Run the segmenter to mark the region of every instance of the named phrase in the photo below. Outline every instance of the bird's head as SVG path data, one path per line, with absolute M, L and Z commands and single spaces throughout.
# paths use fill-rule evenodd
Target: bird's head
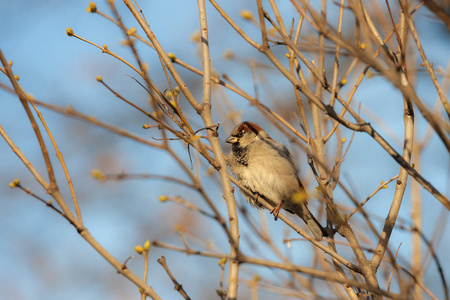
M 255 123 L 245 121 L 236 126 L 232 131 L 230 135 L 226 140 L 226 142 L 234 145 L 238 145 L 243 148 L 255 141 L 258 140 L 270 138 L 268 134 L 258 125 Z

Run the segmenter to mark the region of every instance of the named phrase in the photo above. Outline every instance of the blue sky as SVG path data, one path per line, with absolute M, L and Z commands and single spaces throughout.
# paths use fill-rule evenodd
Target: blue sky
M 63 106 L 72 105 L 75 109 L 148 138 L 152 134 L 141 127 L 147 120 L 107 91 L 94 79 L 98 74 L 117 91 L 143 106 L 147 104 L 145 91 L 126 75 L 136 76 L 133 71 L 99 50 L 66 34 L 66 27 L 72 28 L 75 33 L 100 45 L 107 44 L 109 49 L 132 61 L 129 51 L 119 43 L 122 38 L 120 30 L 108 21 L 97 15 L 85 12 L 89 1 L 3 1 L 0 5 L 0 47 L 7 59 L 13 61 L 13 71 L 20 76 L 21 85 L 39 100 Z M 204 206 L 196 194 L 165 182 L 144 180 L 100 183 L 89 175 L 95 167 L 114 174 L 124 171 L 132 173 L 182 174 L 175 163 L 165 154 L 84 123 L 41 109 L 60 147 L 72 176 L 86 226 L 104 247 L 120 260 L 133 256 L 128 266 L 138 274 L 142 275 L 142 259 L 134 253 L 134 246 L 148 240 L 156 239 L 180 245 L 180 241 L 173 228 L 180 223 L 196 236 L 189 237 L 197 248 L 205 245 L 195 243 L 197 235 L 222 251 L 228 250 L 219 226 L 205 226 L 209 221 L 172 204 L 157 202 L 160 194 L 181 195 L 199 205 Z M 0 139 L 0 228 L 0 299 L 125 299 L 139 296 L 136 288 L 112 269 L 75 231 L 66 221 L 34 199 L 17 190 L 10 189 L 7 184 L 15 178 L 42 197 L 46 196 L 5 142 Z M 141 6 L 151 26 L 164 48 L 197 68 L 201 68 L 196 46 L 188 39 L 198 27 L 197 7 L 194 2 L 176 1 L 154 1 Z M 164 254 L 177 277 L 193 298 L 206 299 L 214 297 L 220 274 L 217 260 L 186 256 L 160 249 L 151 249 L 149 282 L 164 299 L 178 298 L 169 280 L 155 260 Z M 380 184 L 398 173 L 398 165 L 367 135 L 357 134 L 343 166 L 342 178 L 362 200 Z M 219 74 L 226 73 L 249 93 L 254 94 L 251 73 L 247 63 L 249 58 L 267 63 L 259 52 L 246 45 L 208 4 L 212 61 Z M 364 82 L 354 98 L 363 105 L 362 113 L 400 152 L 402 145 L 395 142 L 403 136 L 402 96 L 381 78 L 375 77 Z M 38 169 L 45 172 L 35 138 L 18 99 L 1 89 L 0 124 Z M 424 13 L 417 18 L 420 36 L 431 62 L 446 69 L 449 61 L 449 33 Z M 449 158 L 441 142 L 434 135 L 424 153 L 422 174 L 449 198 Z M 263 86 L 259 87 L 262 102 L 273 108 L 293 99 L 292 87 L 274 69 L 266 73 L 272 89 L 278 100 L 275 105 Z M 294 261 L 300 265 L 310 265 L 310 246 L 297 244 L 303 254 L 283 247 L 280 234 L 285 231 L 281 222 L 274 222 L 267 212 L 251 211 L 253 217 L 265 217 L 284 252 L 294 254 Z M 424 203 L 424 232 L 431 238 L 437 216 L 441 214 L 448 216 L 441 205 L 425 191 L 421 190 Z M 258 42 L 258 30 L 238 17 L 241 9 L 256 11 L 252 0 L 223 4 L 223 8 Z M 384 220 L 394 190 L 391 185 L 368 203 L 366 208 Z M 161 89 L 165 88 L 158 59 L 153 51 L 140 46 L 139 51 L 150 67 L 152 78 Z M 226 92 L 230 100 L 241 111 L 244 119 L 265 123 L 264 117 L 239 96 Z M 411 252 L 410 236 L 395 230 L 391 246 L 394 251 L 402 243 L 399 254 L 407 261 Z M 432 106 L 437 95 L 426 76 L 419 75 L 417 93 Z M 443 296 L 434 264 L 426 273 L 426 282 L 437 296 Z M 312 175 L 305 161 L 305 154 L 291 147 L 302 169 L 301 174 L 314 190 Z M 276 274 L 282 281 L 286 275 L 265 269 L 248 267 L 243 270 L 241 278 L 251 278 L 256 271 L 270 279 Z M 445 251 L 450 245 L 444 236 L 436 251 L 449 278 L 450 260 Z M 221 191 L 215 187 L 212 179 L 204 178 L 209 193 L 224 214 L 226 209 L 221 200 Z M 254 251 L 245 240 L 252 234 L 245 221 L 240 221 L 244 251 Z M 136 26 L 125 6 L 116 1 L 126 26 Z M 191 88 L 198 88 L 201 78 L 181 70 Z M 410 193 L 408 189 L 401 211 L 401 219 L 409 219 L 409 205 Z M 232 49 L 240 61 L 226 61 L 222 57 L 225 49 Z M 416 110 L 419 137 L 426 131 L 426 124 Z M 64 196 L 69 197 L 61 169 L 56 169 Z M 288 143 L 275 128 L 268 125 L 267 131 L 275 138 Z M 231 124 L 223 119 L 224 125 L 219 132 L 222 140 L 226 138 Z M 189 161 L 182 145 L 174 143 L 174 147 L 185 161 Z M 289 21 L 290 6 L 280 7 Z M 335 197 L 348 204 L 342 193 L 338 189 Z M 248 295 L 249 290 L 241 283 L 241 296 Z M 385 126 L 373 119 L 373 114 L 381 116 Z M 99 9 L 108 12 L 105 2 L 99 2 Z M 223 115 L 215 113 L 216 120 L 222 121 Z M 446 221 L 440 230 L 450 230 Z M 199 124 L 199 119 L 192 114 L 193 123 Z M 260 299 L 272 299 L 270 293 Z M 351 133 L 343 131 L 349 141 Z M 334 150 L 330 147 L 330 160 Z

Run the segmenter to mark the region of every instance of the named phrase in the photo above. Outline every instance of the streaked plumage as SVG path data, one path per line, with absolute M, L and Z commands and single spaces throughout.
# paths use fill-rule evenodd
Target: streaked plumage
M 299 216 L 307 225 L 314 235 L 316 239 L 321 240 L 325 232 L 322 227 L 307 208 L 306 204 L 306 192 L 298 176 L 298 169 L 291 155 L 286 147 L 280 143 L 272 139 L 261 127 L 254 123 L 250 122 L 243 122 L 235 127 L 225 142 L 233 144 L 228 159 L 230 170 L 243 185 L 254 193 L 263 198 L 274 207 L 273 211 L 276 220 L 280 207 Z M 260 208 L 262 206 L 252 198 L 253 197 L 241 191 L 246 200 L 253 206 Z M 301 196 L 303 193 L 304 202 L 295 202 L 292 198 L 294 194 Z M 276 210 L 277 205 L 281 205 Z

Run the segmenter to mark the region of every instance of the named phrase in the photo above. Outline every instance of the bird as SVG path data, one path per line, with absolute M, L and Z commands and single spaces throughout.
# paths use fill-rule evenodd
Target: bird
M 231 149 L 228 158 L 228 163 L 230 171 L 242 185 L 256 195 L 256 199 L 241 189 L 241 193 L 250 205 L 262 209 L 262 205 L 257 200 L 260 196 L 274 208 L 269 212 L 274 215 L 274 219 L 277 220 L 280 209 L 284 209 L 299 216 L 306 224 L 316 239 L 320 241 L 327 233 L 318 221 L 312 214 L 307 207 L 307 194 L 303 185 L 298 176 L 298 168 L 291 154 L 285 146 L 271 138 L 258 124 L 249 121 L 245 121 L 235 126 L 230 135 L 225 141 L 231 144 Z

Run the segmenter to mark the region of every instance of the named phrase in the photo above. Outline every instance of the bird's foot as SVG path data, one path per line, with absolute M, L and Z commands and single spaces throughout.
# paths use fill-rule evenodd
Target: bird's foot
M 273 214 L 275 222 L 276 221 L 277 221 L 279 213 L 280 210 L 283 203 L 283 201 L 282 201 L 270 211 L 270 214 Z

